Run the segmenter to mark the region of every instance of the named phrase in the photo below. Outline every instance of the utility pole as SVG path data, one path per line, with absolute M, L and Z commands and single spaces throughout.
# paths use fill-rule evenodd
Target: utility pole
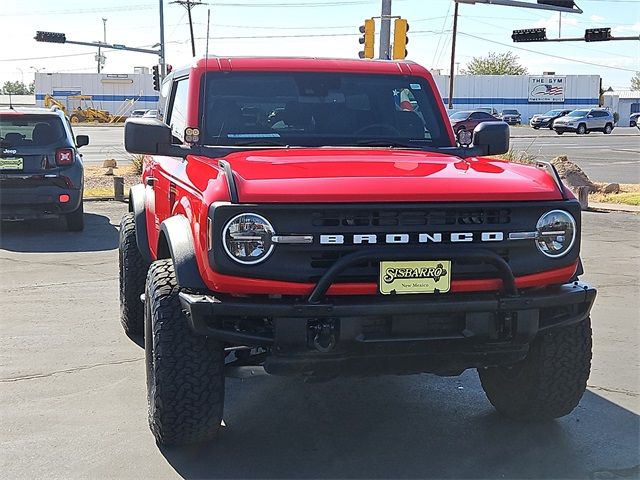
M 454 10 L 454 17 L 452 39 L 451 59 L 450 68 L 449 91 L 448 99 L 449 97 L 448 108 L 453 110 L 454 81 L 454 75 L 456 44 L 457 31 L 458 11 L 459 4 L 456 0 Z
M 563 35 L 561 35 L 562 21 L 562 12 L 559 12 L 559 31 L 558 36 L 559 38 Z
M 381 13 L 380 47 L 379 48 L 379 58 L 386 60 L 390 59 L 390 40 L 392 0 L 382 0 Z
M 159 55 L 160 73 L 163 79 L 166 75 L 166 65 L 165 52 L 164 29 L 164 21 L 163 4 L 164 0 L 159 0 L 159 10 L 160 32 L 160 50 Z
M 190 30 L 191 43 L 192 49 L 192 56 L 194 57 L 196 56 L 193 26 L 191 11 L 193 7 L 198 5 L 202 5 L 203 3 L 197 0 L 176 0 L 170 3 L 177 4 L 181 5 L 186 8 L 188 14 L 188 18 Z

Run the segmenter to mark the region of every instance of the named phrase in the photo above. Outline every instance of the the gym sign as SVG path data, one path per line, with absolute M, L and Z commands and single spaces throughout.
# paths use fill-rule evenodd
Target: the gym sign
M 565 95 L 566 77 L 550 76 L 533 77 L 529 77 L 528 101 L 531 103 L 550 102 L 555 103 L 561 103 L 565 101 Z

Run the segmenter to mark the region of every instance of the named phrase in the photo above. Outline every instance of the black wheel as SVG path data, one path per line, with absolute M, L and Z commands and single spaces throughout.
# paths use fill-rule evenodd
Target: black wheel
M 539 420 L 548 420 L 569 414 L 578 404 L 585 390 L 590 371 L 592 339 L 590 321 L 588 319 L 577 324 L 551 330 L 539 336 L 533 343 L 525 360 L 509 367 L 495 367 L 478 370 L 482 386 L 489 400 L 500 413 L 513 419 L 529 421 Z
M 565 132 L 559 130 L 555 130 L 555 131 L 557 135 L 561 135 Z
M 71 123 L 73 124 L 77 124 L 84 120 L 77 114 L 72 114 L 69 118 Z
M 577 129 L 576 132 L 578 135 L 582 135 L 587 133 L 587 129 L 585 124 L 580 124 Z
M 632 121 L 630 123 L 630 127 L 636 127 L 636 122 Z
M 123 328 L 129 334 L 144 334 L 144 307 L 140 297 L 144 293 L 146 277 L 149 265 L 142 256 L 136 242 L 134 213 L 130 212 L 122 216 L 119 238 L 119 269 L 120 317 Z
M 531 127 L 535 130 L 537 130 L 541 127 L 536 126 Z
M 83 201 L 81 200 L 79 207 L 75 210 L 65 215 L 66 218 L 67 230 L 76 232 L 84 230 L 84 222 Z
M 611 133 L 613 129 L 611 124 L 606 124 L 603 131 L 604 134 L 609 134 Z
M 172 260 L 160 260 L 152 263 L 148 272 L 145 295 L 145 354 L 146 360 L 149 425 L 158 443 L 164 445 L 195 443 L 212 438 L 218 431 L 222 418 L 224 399 L 224 350 L 221 343 L 194 334 L 188 326 L 178 298 L 179 288 L 176 283 Z

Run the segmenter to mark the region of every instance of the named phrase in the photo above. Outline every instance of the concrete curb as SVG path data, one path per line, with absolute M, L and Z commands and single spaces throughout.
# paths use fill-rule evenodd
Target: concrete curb
M 640 206 L 632 205 L 621 204 L 605 203 L 590 202 L 587 211 L 604 211 L 617 212 L 636 213 L 640 213 Z
M 535 135 L 529 134 L 531 135 L 510 135 L 510 139 L 526 139 L 547 138 L 563 138 L 563 136 L 553 135 Z M 614 134 L 612 133 L 606 136 L 611 137 L 633 137 L 640 136 L 640 133 L 636 135 L 631 133 L 619 134 Z
M 118 200 L 114 197 L 95 197 L 91 196 L 93 197 L 83 197 L 83 201 L 88 202 L 109 201 L 116 201 L 124 203 L 128 203 L 128 199 L 126 198 L 123 200 Z

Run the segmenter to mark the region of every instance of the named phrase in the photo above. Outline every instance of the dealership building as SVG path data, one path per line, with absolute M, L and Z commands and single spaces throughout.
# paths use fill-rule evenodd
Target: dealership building
M 492 107 L 500 112 L 504 109 L 517 109 L 522 115 L 522 122 L 527 123 L 532 116 L 555 108 L 574 109 L 598 106 L 600 95 L 600 77 L 596 75 L 488 76 L 459 75 L 454 78 L 454 89 L 453 106 L 455 111 L 470 110 L 480 107 Z M 133 74 L 61 73 L 37 73 L 35 79 L 35 91 L 36 103 L 42 107 L 46 95 L 50 95 L 65 106 L 69 112 L 77 106 L 79 96 L 87 97 L 95 108 L 106 110 L 112 114 L 126 116 L 133 109 L 158 109 L 159 93 L 153 89 L 152 76 L 146 68 L 138 67 Z M 448 104 L 449 90 L 449 77 L 445 75 L 434 75 L 443 103 Z

